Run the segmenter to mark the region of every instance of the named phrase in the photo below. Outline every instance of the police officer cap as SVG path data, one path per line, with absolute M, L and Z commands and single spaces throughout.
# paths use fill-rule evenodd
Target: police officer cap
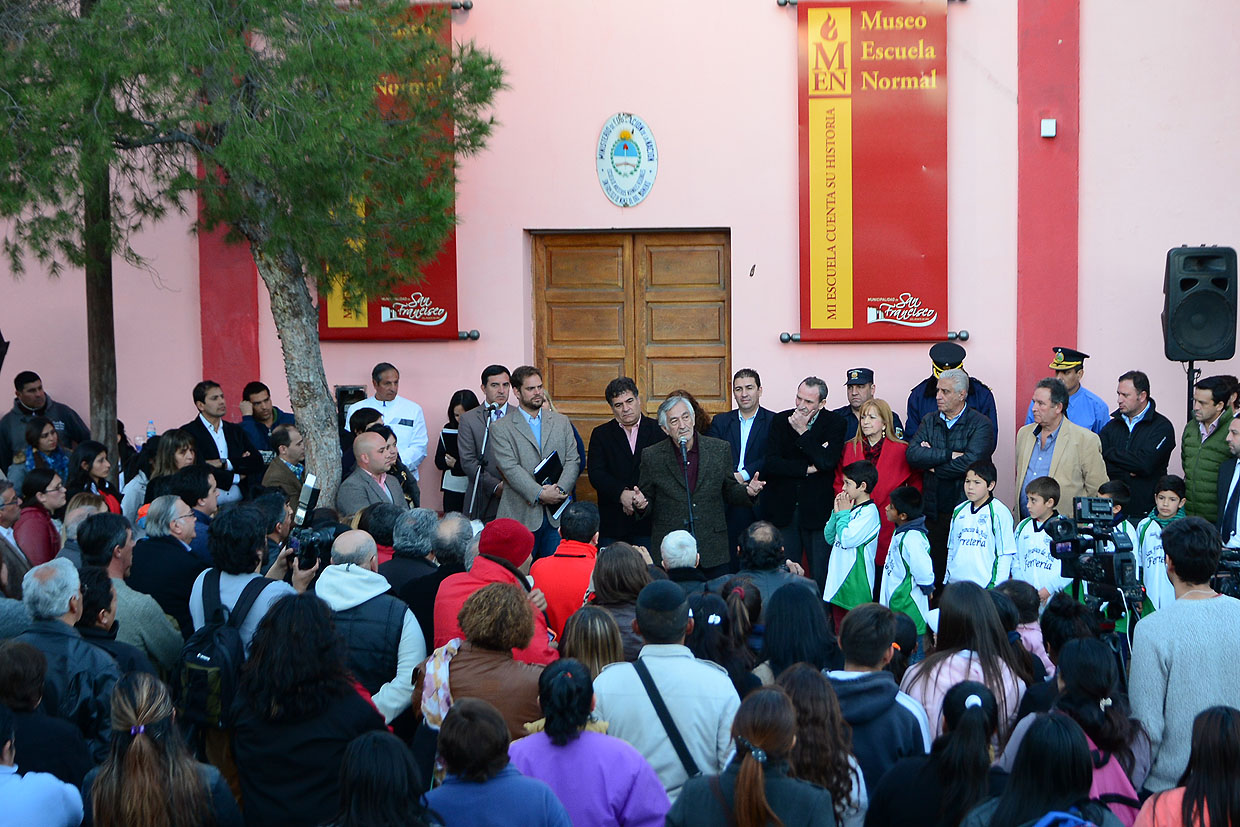
M 1089 357 L 1089 355 L 1078 350 L 1064 347 L 1057 347 L 1053 349 L 1054 351 L 1054 357 L 1049 366 L 1053 370 L 1057 371 L 1077 369 L 1083 367 L 1083 361 Z
M 854 368 L 847 371 L 845 386 L 852 385 L 861 385 L 872 384 L 874 381 L 874 374 L 872 370 L 868 368 Z
M 942 371 L 961 368 L 967 352 L 962 346 L 954 342 L 940 342 L 932 346 L 929 351 L 929 356 L 935 367 Z

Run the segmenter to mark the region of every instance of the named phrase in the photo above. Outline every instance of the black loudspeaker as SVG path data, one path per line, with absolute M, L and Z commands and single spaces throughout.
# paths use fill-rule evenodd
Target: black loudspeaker
M 1165 303 L 1162 318 L 1165 354 L 1170 361 L 1210 361 L 1231 359 L 1235 354 L 1237 323 L 1237 255 L 1233 247 L 1175 247 L 1167 252 L 1164 286 Z

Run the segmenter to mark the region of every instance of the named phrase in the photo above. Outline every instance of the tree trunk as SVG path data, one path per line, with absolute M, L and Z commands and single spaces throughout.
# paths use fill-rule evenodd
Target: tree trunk
M 90 428 L 92 437 L 106 446 L 112 465 L 113 479 L 117 478 L 120 468 L 117 438 L 116 363 L 112 281 L 113 283 L 111 236 L 112 229 L 110 173 L 107 163 L 91 155 L 84 155 L 81 160 L 80 174 L 84 197 L 84 242 L 90 413 Z M 90 15 L 97 0 L 80 0 L 79 13 L 83 18 Z
M 317 330 L 319 317 L 304 277 L 290 272 L 276 259 L 256 252 L 255 261 L 269 292 L 273 317 L 281 342 L 291 400 L 299 431 L 304 437 L 307 449 L 307 471 L 316 475 L 320 489 L 320 505 L 333 506 L 341 472 L 341 454 L 335 406 L 326 381 Z
M 90 428 L 92 437 L 106 446 L 115 478 L 120 469 L 117 437 L 116 364 L 113 299 L 113 277 L 111 247 L 110 173 L 107 165 L 93 158 L 83 157 L 81 172 L 85 202 L 84 230 L 86 306 L 90 409 Z

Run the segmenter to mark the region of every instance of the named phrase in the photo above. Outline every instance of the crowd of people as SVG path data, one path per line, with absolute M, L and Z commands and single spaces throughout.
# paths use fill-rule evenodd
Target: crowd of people
M 687 389 L 672 391 L 649 417 L 636 381 L 618 376 L 602 392 L 614 416 L 585 436 L 553 406 L 538 367 L 486 366 L 479 389 L 453 393 L 434 454 L 445 510 L 421 508 L 420 467 L 431 453 L 423 408 L 399 393 L 400 370 L 386 362 L 372 370 L 374 393 L 342 413 L 340 486 L 331 506 L 295 514 L 306 476 L 306 444 L 293 416 L 274 407 L 266 384 L 247 384 L 241 423 L 227 422 L 223 388 L 209 380 L 192 388 L 197 417 L 134 448 L 121 433 L 118 467 L 72 409 L 50 399 L 33 371 L 16 375 L 14 405 L 0 426 L 0 762 L 0 824 L 43 825 L 769 825 L 1225 825 L 1240 819 L 1240 605 L 1219 581 L 1223 552 L 1240 548 L 1240 382 L 1216 375 L 1195 383 L 1193 417 L 1180 432 L 1156 408 L 1142 371 L 1118 377 L 1115 412 L 1082 385 L 1087 354 L 1058 347 L 1015 438 L 1014 503 L 996 499 L 999 422 L 991 390 L 964 371 L 964 348 L 945 342 L 930 349 L 931 375 L 911 389 L 901 419 L 866 367 L 845 371 L 844 406 L 829 408 L 827 382 L 809 375 L 780 413 L 762 406 L 761 376 L 747 367 L 733 376 L 734 409 L 711 417 Z M 1065 527 L 1079 498 L 1095 498 L 1096 571 L 1130 572 L 1134 582 L 1064 576 Z M 1184 475 L 1167 474 L 1178 443 Z

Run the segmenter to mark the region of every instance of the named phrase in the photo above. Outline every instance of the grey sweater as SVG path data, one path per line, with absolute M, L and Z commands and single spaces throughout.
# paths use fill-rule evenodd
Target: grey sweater
M 1240 601 L 1224 595 L 1200 600 L 1177 600 L 1139 622 L 1136 627 L 1130 676 L 1130 702 L 1134 717 L 1141 721 L 1149 734 L 1152 751 L 1152 766 L 1144 787 L 1154 793 L 1174 788 L 1186 767 L 1190 751 L 1192 726 L 1197 714 L 1218 704 L 1240 708 Z

